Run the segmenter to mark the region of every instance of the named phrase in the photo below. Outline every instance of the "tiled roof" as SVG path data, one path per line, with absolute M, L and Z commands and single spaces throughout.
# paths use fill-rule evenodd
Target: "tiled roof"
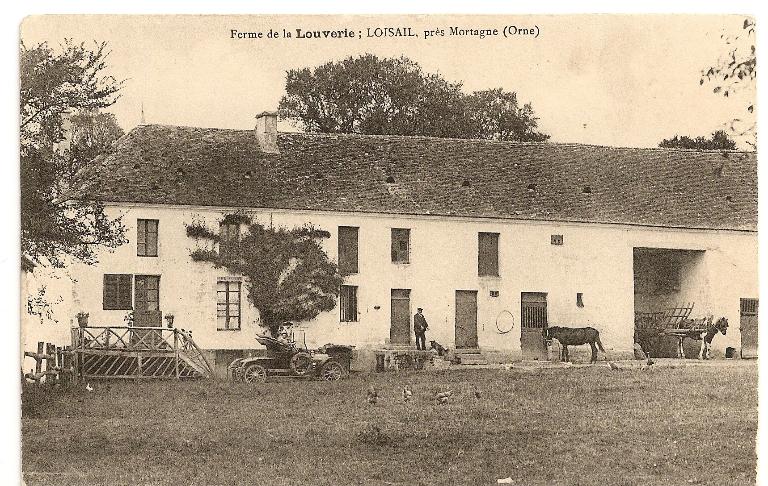
M 98 160 L 88 195 L 104 201 L 206 206 L 221 206 L 487 217 L 532 220 L 597 222 L 696 228 L 757 230 L 757 173 L 755 153 L 653 149 L 618 148 L 572 144 L 499 142 L 418 137 L 288 133 L 278 133 L 279 155 L 260 152 L 253 131 L 148 125 L 137 127 L 119 141 L 115 153 Z

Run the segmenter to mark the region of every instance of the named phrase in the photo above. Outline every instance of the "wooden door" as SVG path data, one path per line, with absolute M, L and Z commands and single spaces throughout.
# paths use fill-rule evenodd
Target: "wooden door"
M 455 293 L 455 349 L 468 348 L 478 348 L 477 323 L 477 291 L 457 290 Z
M 390 343 L 400 345 L 411 345 L 411 331 L 410 314 L 411 310 L 410 303 L 410 289 L 391 289 L 391 316 Z
M 758 358 L 758 299 L 752 299 L 742 298 L 740 301 L 740 323 L 741 345 L 741 358 Z
M 521 295 L 521 347 L 523 359 L 543 360 L 547 360 L 547 351 L 543 333 L 547 326 L 547 306 L 546 293 L 536 292 L 523 292 Z
M 162 327 L 162 314 L 159 308 L 159 283 L 160 277 L 155 275 L 135 275 L 134 314 L 134 325 L 137 327 Z

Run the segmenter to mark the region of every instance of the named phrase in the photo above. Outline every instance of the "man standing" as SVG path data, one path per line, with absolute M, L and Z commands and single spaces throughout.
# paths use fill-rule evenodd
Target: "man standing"
M 417 308 L 417 312 L 414 316 L 413 323 L 414 331 L 416 338 L 416 342 L 417 350 L 426 350 L 426 344 L 425 333 L 428 328 L 427 321 L 422 313 L 423 309 L 421 308 Z

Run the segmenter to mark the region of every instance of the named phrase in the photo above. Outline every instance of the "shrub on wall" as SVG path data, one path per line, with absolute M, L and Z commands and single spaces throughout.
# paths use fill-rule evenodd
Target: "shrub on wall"
M 279 327 L 286 321 L 301 321 L 314 319 L 319 313 L 334 310 L 343 279 L 336 264 L 330 260 L 320 244 L 321 240 L 330 236 L 329 232 L 309 224 L 292 229 L 268 227 L 241 215 L 228 215 L 230 223 L 243 224 L 247 227 L 236 244 L 223 245 L 225 250 L 195 249 L 190 256 L 195 261 L 208 262 L 217 267 L 224 267 L 233 273 L 247 277 L 245 285 L 248 291 L 248 299 L 260 312 L 262 325 L 275 336 Z M 195 238 L 197 234 L 203 234 L 202 230 L 194 230 L 190 236 L 188 228 L 188 236 Z M 216 241 L 221 241 L 220 235 L 215 235 Z
M 214 241 L 218 241 L 218 235 L 205 226 L 203 223 L 198 222 L 194 222 L 186 226 L 186 233 L 188 237 L 196 239 L 206 239 Z

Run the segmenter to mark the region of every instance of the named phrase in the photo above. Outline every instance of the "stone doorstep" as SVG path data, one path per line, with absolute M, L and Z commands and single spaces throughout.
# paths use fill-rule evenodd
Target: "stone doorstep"
M 488 365 L 488 362 L 483 355 L 480 348 L 459 348 L 455 351 L 455 355 L 461 365 Z

